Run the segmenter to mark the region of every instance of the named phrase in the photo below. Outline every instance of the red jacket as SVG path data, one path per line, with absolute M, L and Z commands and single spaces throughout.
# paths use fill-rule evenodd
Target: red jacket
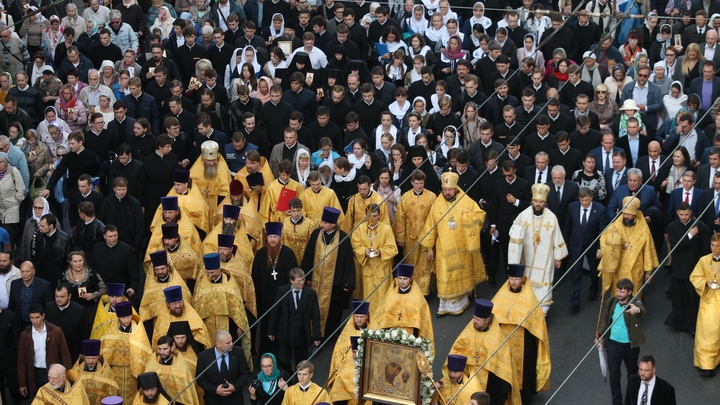
M 36 386 L 34 367 L 34 347 L 32 335 L 32 325 L 29 325 L 21 334 L 19 343 L 17 367 L 18 367 L 18 379 L 19 387 L 26 387 L 31 392 L 35 392 L 39 387 Z M 64 335 L 61 329 L 49 322 L 45 321 L 47 333 L 46 344 L 46 367 L 48 368 L 53 364 L 62 364 L 68 371 L 72 366 L 71 359 Z

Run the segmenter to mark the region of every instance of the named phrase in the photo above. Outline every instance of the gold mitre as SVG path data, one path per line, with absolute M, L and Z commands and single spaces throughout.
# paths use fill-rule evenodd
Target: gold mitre
M 628 196 L 623 199 L 622 203 L 623 207 L 622 212 L 624 214 L 637 215 L 641 203 L 639 199 L 633 196 Z
M 547 197 L 550 191 L 549 185 L 537 183 L 532 185 L 531 189 L 532 195 L 532 201 L 540 201 L 545 202 L 547 201 Z
M 446 172 L 441 175 L 441 180 L 442 188 L 452 188 L 459 189 L 458 186 L 459 176 L 457 173 L 453 172 Z
M 218 158 L 219 146 L 217 142 L 210 140 L 203 142 L 201 146 L 202 156 L 204 160 L 217 160 Z

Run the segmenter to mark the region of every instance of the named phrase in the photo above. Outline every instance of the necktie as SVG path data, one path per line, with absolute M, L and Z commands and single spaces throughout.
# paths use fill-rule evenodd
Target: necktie
M 616 175 L 616 180 L 615 180 L 613 188 L 616 189 L 618 187 L 622 176 L 621 177 L 621 172 L 616 172 L 615 177 Z
M 300 292 L 301 291 L 297 290 L 295 292 L 295 309 L 298 309 L 299 305 L 300 297 Z
M 717 193 L 715 197 L 716 200 L 715 205 L 716 216 L 720 217 L 720 193 Z
M 557 191 L 558 201 L 561 201 L 562 196 L 561 192 L 561 188 L 559 187 L 557 187 Z
M 652 160 L 651 165 L 651 178 L 653 182 L 654 183 L 656 179 L 656 164 L 655 160 Z
M 227 353 L 226 353 L 222 355 L 221 365 L 220 368 L 220 372 L 224 379 L 227 376 L 228 372 L 228 368 L 226 360 L 227 360 Z
M 718 171 L 718 169 L 712 169 L 712 172 L 709 181 L 709 188 L 713 188 L 713 180 L 715 175 Z
M 606 157 L 603 169 L 604 169 L 604 171 L 609 169 L 611 165 L 610 164 L 610 156 L 611 152 L 606 152 Z
M 642 395 L 641 398 L 640 405 L 647 405 L 648 395 L 648 390 L 649 386 L 648 383 L 644 382 L 643 381 L 644 386 L 644 390 Z
M 690 203 L 690 199 L 689 196 L 690 192 L 688 191 L 686 191 L 685 194 L 686 194 L 685 198 L 685 202 L 689 204 Z
M 542 183 L 542 173 L 544 172 L 540 171 L 539 170 L 537 179 L 536 183 Z
M 587 223 L 587 208 L 583 208 L 583 214 L 581 220 L 581 227 L 584 229 Z

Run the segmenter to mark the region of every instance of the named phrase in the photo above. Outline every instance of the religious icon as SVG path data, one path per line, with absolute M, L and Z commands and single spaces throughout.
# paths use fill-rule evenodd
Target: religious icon
M 364 400 L 368 400 L 397 405 L 414 405 L 420 401 L 420 372 L 416 356 L 419 348 L 368 339 L 366 343 L 365 358 L 360 383 L 360 397 Z
M 80 286 L 82 287 L 78 287 L 78 296 L 82 298 L 84 297 L 84 296 L 87 292 L 87 287 L 85 286 Z

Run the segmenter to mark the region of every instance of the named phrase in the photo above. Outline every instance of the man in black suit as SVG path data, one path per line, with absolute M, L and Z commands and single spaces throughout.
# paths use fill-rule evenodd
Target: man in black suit
M 720 231 L 720 171 L 713 176 L 713 187 L 703 191 L 700 198 L 700 206 L 705 207 L 712 203 L 713 207 L 706 210 L 705 211 L 701 218 L 712 234 L 715 231 Z
M 46 320 L 59 327 L 63 332 L 73 364 L 77 360 L 81 350 L 81 340 L 87 336 L 85 334 L 89 332 L 88 328 L 92 323 L 92 316 L 89 316 L 90 310 L 94 311 L 95 308 L 88 308 L 87 312 L 84 307 L 76 302 L 71 301 L 72 293 L 70 284 L 63 283 L 57 286 L 55 290 L 55 300 L 45 304 L 46 310 Z M 87 322 L 84 320 L 91 319 Z
M 252 377 L 246 358 L 241 347 L 233 346 L 233 340 L 231 334 L 226 331 L 221 330 L 216 333 L 215 340 L 215 347 L 202 351 L 198 356 L 196 371 L 197 384 L 204 390 L 203 399 L 207 405 L 229 405 L 243 402 L 243 391 Z
M 590 117 L 583 115 L 576 118 L 576 129 L 571 132 L 569 136 L 572 147 L 580 151 L 581 155 L 583 157 L 594 149 L 600 147 L 602 138 L 602 134 L 600 131 L 590 128 Z
M 612 168 L 605 171 L 604 176 L 606 185 L 607 193 L 606 201 L 610 201 L 612 199 L 615 189 L 619 187 L 627 184 L 627 170 L 625 152 L 623 151 L 615 151 L 612 156 Z
M 567 70 L 569 77 L 568 81 L 565 85 L 561 86 L 559 97 L 560 97 L 560 103 L 570 106 L 580 95 L 584 95 L 588 97 L 588 99 L 594 95 L 594 90 L 593 85 L 585 81 L 581 80 L 581 70 L 578 65 L 570 65 Z
M 563 234 L 568 246 L 569 255 L 568 262 L 576 264 L 572 269 L 572 285 L 573 289 L 569 311 L 578 313 L 580 304 L 580 296 L 583 272 L 583 263 L 580 259 L 583 252 L 587 251 L 584 256 L 588 262 L 590 273 L 589 301 L 596 301 L 599 287 L 598 278 L 595 271 L 598 263 L 597 252 L 599 248 L 599 242 L 595 241 L 598 235 L 603 231 L 607 224 L 607 219 L 604 206 L 597 202 L 593 202 L 593 191 L 586 187 L 581 187 L 578 192 L 579 201 L 572 202 L 568 205 L 566 218 L 563 229 Z M 591 244 L 594 248 L 588 249 Z
M 506 152 L 502 153 L 498 162 L 501 166 L 504 162 L 509 160 L 514 162 L 516 170 L 523 174 L 525 168 L 529 166 L 533 165 L 533 160 L 526 155 L 521 153 L 521 144 L 519 138 L 507 144 Z
M 501 144 L 493 140 L 494 127 L 489 121 L 485 121 L 479 125 L 479 139 L 470 145 L 468 149 L 468 153 L 472 165 L 476 170 L 481 170 L 485 167 L 483 159 L 486 153 L 491 150 L 495 150 L 499 153 L 503 151 L 503 148 Z
M 526 167 L 524 170 L 522 178 L 527 181 L 531 185 L 536 183 L 545 184 L 549 184 L 551 181 L 550 171 L 553 167 L 549 165 L 549 157 L 547 153 L 542 151 L 536 153 L 535 156 L 534 165 Z
M 497 161 L 498 155 L 497 151 L 491 150 L 485 155 L 486 173 L 479 178 L 479 183 L 475 188 L 479 188 L 480 196 L 478 200 L 479 206 L 487 212 L 492 204 L 493 190 L 493 184 L 497 181 L 502 180 L 502 172 Z M 481 249 L 486 267 L 486 271 L 488 276 L 488 285 L 493 288 L 496 287 L 496 272 L 497 271 L 501 253 L 498 241 L 493 239 L 489 232 L 481 232 Z
M 135 118 L 127 116 L 127 108 L 124 100 L 118 100 L 113 104 L 113 108 L 115 119 L 107 123 L 107 129 L 112 132 L 114 132 L 117 137 L 117 141 L 121 144 L 126 142 L 130 138 L 134 137 L 133 127 L 134 129 Z
M 5 387 L 9 389 L 13 404 L 21 404 L 21 396 L 19 390 L 17 376 L 17 345 L 20 335 L 20 326 L 19 317 L 12 311 L 5 309 L 0 312 L 0 352 L 3 356 L 0 356 L 0 400 L 4 404 L 9 403 L 6 398 Z
M 569 134 L 565 131 L 561 131 L 555 134 L 555 137 L 557 148 L 553 149 L 548 152 L 549 159 L 552 166 L 561 166 L 565 168 L 566 176 L 566 180 L 571 180 L 572 174 L 577 170 L 582 169 L 582 157 L 580 151 L 570 146 Z
M 135 253 L 130 245 L 120 240 L 117 227 L 111 224 L 104 226 L 103 235 L 104 241 L 97 243 L 93 248 L 91 255 L 88 256 L 88 266 L 96 270 L 106 284 L 111 283 L 119 283 L 126 286 L 125 294 L 132 299 L 138 289 L 139 282 L 138 265 Z
M 514 162 L 510 160 L 503 162 L 502 167 L 503 178 L 496 181 L 493 185 L 493 192 L 489 212 L 489 234 L 493 235 L 497 229 L 499 234 L 497 239 L 499 240 L 502 251 L 501 256 L 507 254 L 507 248 L 509 241 L 509 231 L 513 221 L 522 211 L 530 205 L 531 194 L 530 187 L 530 183 L 517 176 Z
M 720 66 L 720 50 L 717 46 L 718 42 L 718 33 L 715 29 L 710 29 L 706 31 L 705 39 L 705 43 L 699 44 L 700 50 L 700 55 L 704 55 L 705 59 L 714 62 L 715 66 Z M 715 5 L 720 9 L 720 2 L 712 1 L 713 5 Z M 716 76 L 719 73 L 715 73 Z
M 30 325 L 30 320 L 28 314 L 29 307 L 33 304 L 38 304 L 43 305 L 53 300 L 53 293 L 49 282 L 41 278 L 35 277 L 35 268 L 32 262 L 26 261 L 21 264 L 20 268 L 21 278 L 11 281 L 10 293 L 8 299 L 8 310 L 15 312 L 19 316 L 21 327 L 23 329 Z
M 554 166 L 551 170 L 551 183 L 548 184 L 550 188 L 550 192 L 547 197 L 547 208 L 556 215 L 558 222 L 561 226 L 565 223 L 568 207 L 571 202 L 577 201 L 578 197 L 578 191 L 579 187 L 576 183 L 566 179 L 566 173 L 563 166 Z M 563 231 L 563 237 L 567 240 L 567 236 Z
M 639 403 L 644 403 L 648 405 L 676 405 L 676 397 L 674 387 L 666 381 L 656 376 L 656 362 L 654 356 L 650 355 L 645 355 L 640 358 L 637 375 L 629 377 L 624 405 L 635 405 Z
M 307 358 L 310 345 L 320 346 L 322 335 L 320 324 L 319 306 L 316 292 L 310 288 L 305 286 L 305 272 L 299 268 L 295 268 L 289 271 L 289 284 L 279 287 L 274 301 L 281 303 L 275 306 L 270 315 L 268 333 L 270 340 L 279 340 L 279 347 L 278 362 L 282 370 L 291 370 L 293 364 L 298 364 Z
M 639 157 L 634 167 L 640 169 L 643 175 L 643 179 L 651 179 L 649 184 L 653 185 L 655 181 L 658 171 L 665 160 L 665 156 L 661 154 L 661 147 L 659 142 L 655 141 L 651 141 L 647 147 L 647 155 Z M 718 150 L 717 163 L 720 167 L 720 150 Z M 712 186 L 711 181 L 710 183 L 708 187 Z M 671 164 L 669 162 L 665 164 Z
M 167 101 L 167 105 L 170 111 L 164 118 L 165 119 L 170 116 L 173 116 L 178 119 L 181 131 L 188 135 L 194 134 L 197 118 L 191 111 L 188 111 L 183 108 L 182 98 L 178 96 L 172 96 Z
M 632 117 L 627 120 L 627 136 L 619 138 L 617 142 L 617 146 L 625 151 L 626 161 L 627 168 L 632 168 L 636 165 L 638 158 L 647 155 L 647 148 L 650 141 L 649 137 L 640 134 L 640 128 L 639 119 Z M 633 154 L 633 149 L 636 148 L 636 154 Z M 632 145 L 634 142 L 638 142 L 636 144 Z
M 614 152 L 623 150 L 615 146 L 615 138 L 612 132 L 606 129 L 602 132 L 601 139 L 601 146 L 598 147 L 590 151 L 596 158 L 596 170 L 604 173 L 612 169 L 612 156 Z
M 693 43 L 700 44 L 705 42 L 706 32 L 711 28 L 707 26 L 708 15 L 704 9 L 697 10 L 692 12 L 695 17 L 695 24 L 686 27 L 681 34 L 681 44 L 685 45 Z
M 712 180 L 716 172 L 720 171 L 720 148 L 712 147 L 708 153 L 708 159 L 709 163 L 699 167 L 697 170 L 697 178 L 696 187 L 702 190 L 712 188 Z
M 77 192 L 70 194 L 68 211 L 70 224 L 74 231 L 79 219 L 78 208 L 81 202 L 90 201 L 93 205 L 96 213 L 99 213 L 104 199 L 104 196 L 93 189 L 92 178 L 89 174 L 84 174 L 79 177 L 77 182 L 78 190 Z
M 558 132 L 563 131 L 570 133 L 574 131 L 576 127 L 576 124 L 574 119 L 560 112 L 560 103 L 556 98 L 552 98 L 546 107 L 548 116 L 550 120 L 550 127 L 549 132 L 556 135 Z

